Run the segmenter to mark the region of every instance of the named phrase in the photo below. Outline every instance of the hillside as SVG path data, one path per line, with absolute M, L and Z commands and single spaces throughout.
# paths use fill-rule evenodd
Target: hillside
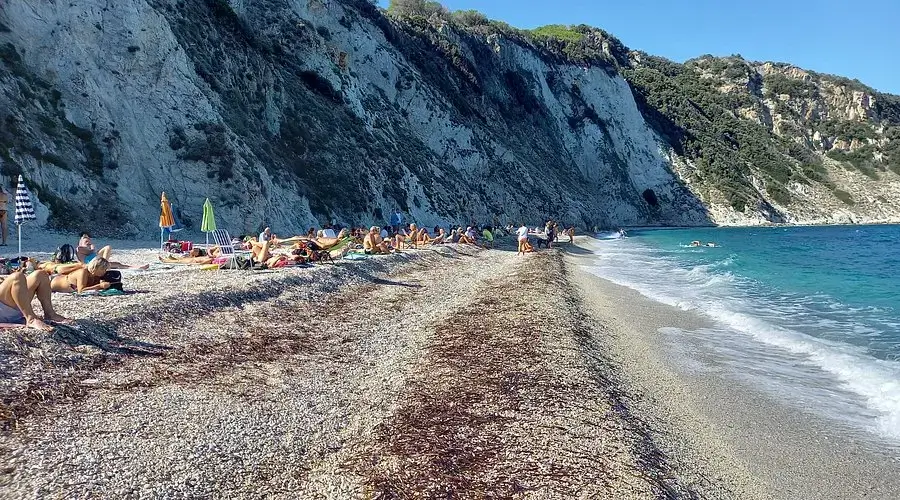
M 555 27 L 523 32 L 471 12 L 384 12 L 364 0 L 124 0 L 113 3 L 94 0 L 81 2 L 11 2 L 0 7 L 0 169 L 6 183 L 22 172 L 40 201 L 39 216 L 54 227 L 124 234 L 151 234 L 156 224 L 159 191 L 167 191 L 188 226 L 198 226 L 202 200 L 212 197 L 220 224 L 235 233 L 253 232 L 266 223 L 290 233 L 331 219 L 354 225 L 381 221 L 397 207 L 425 225 L 454 221 L 537 220 L 550 216 L 584 227 L 649 224 L 673 225 L 877 221 L 900 219 L 900 98 L 875 92 L 858 83 L 782 65 L 703 57 L 683 65 L 631 51 L 601 29 Z

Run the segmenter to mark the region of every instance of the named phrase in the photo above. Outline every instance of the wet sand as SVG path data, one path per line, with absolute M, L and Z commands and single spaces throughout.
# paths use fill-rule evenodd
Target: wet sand
M 604 343 L 630 393 L 639 396 L 631 403 L 656 432 L 659 444 L 683 469 L 696 471 L 700 477 L 723 481 L 735 498 L 815 499 L 891 499 L 900 497 L 900 451 L 840 432 L 832 421 L 788 405 L 766 393 L 735 380 L 715 369 L 716 359 L 699 359 L 708 369 L 691 369 L 686 361 L 671 345 L 674 340 L 661 333 L 659 329 L 670 327 L 692 330 L 709 326 L 705 318 L 649 299 L 632 290 L 587 273 L 581 266 L 590 265 L 591 257 L 585 249 L 573 249 L 566 258 L 568 276 L 580 295 L 583 309 L 606 333 Z

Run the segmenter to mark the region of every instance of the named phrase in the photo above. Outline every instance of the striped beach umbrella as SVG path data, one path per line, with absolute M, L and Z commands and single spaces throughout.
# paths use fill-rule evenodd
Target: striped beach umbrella
M 209 247 L 209 234 L 213 232 L 217 229 L 211 201 L 207 198 L 203 205 L 203 214 L 201 224 L 201 231 L 206 233 L 206 240 L 207 250 Z
M 24 182 L 23 176 L 19 175 L 15 198 L 15 212 L 14 221 L 18 228 L 18 245 L 19 253 L 21 256 L 22 248 L 21 226 L 26 222 L 36 220 L 36 216 L 34 211 L 34 207 L 28 190 Z
M 161 248 L 163 247 L 164 241 L 164 234 L 165 230 L 172 228 L 175 224 L 171 206 L 164 191 L 161 196 L 161 212 L 159 225 L 161 232 Z

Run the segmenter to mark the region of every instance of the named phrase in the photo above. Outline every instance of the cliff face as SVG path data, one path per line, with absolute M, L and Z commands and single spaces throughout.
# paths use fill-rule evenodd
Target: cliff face
M 742 165 L 733 180 L 744 203 L 704 170 L 706 151 L 691 142 L 693 122 L 680 122 L 640 78 L 658 69 L 641 66 L 640 58 L 600 32 L 589 32 L 580 45 L 596 50 L 588 58 L 561 44 L 486 25 L 463 26 L 440 19 L 391 20 L 364 0 L 87 0 L 76 2 L 3 2 L 0 13 L 0 168 L 6 177 L 24 173 L 40 201 L 39 216 L 56 226 L 123 233 L 149 233 L 156 224 L 159 192 L 166 191 L 188 225 L 199 226 L 200 205 L 207 196 L 214 201 L 220 224 L 235 233 L 252 232 L 265 223 L 286 234 L 330 219 L 357 224 L 381 222 L 398 207 L 425 226 L 448 221 L 537 220 L 550 216 L 583 226 L 825 220 L 837 214 L 858 220 L 892 217 L 899 212 L 895 173 L 875 166 L 876 173 L 837 166 L 844 156 L 822 160 L 823 180 L 780 183 L 790 196 L 774 196 L 754 165 Z M 875 140 L 874 163 L 890 141 L 875 97 L 835 89 L 828 99 L 812 96 L 805 101 L 767 97 L 749 81 L 715 81 L 716 93 L 743 92 L 753 96 L 754 105 L 728 112 L 766 134 L 764 141 L 781 140 L 788 120 L 807 131 L 809 120 L 774 112 L 779 101 L 803 114 L 815 106 L 825 123 L 867 123 L 877 138 L 842 142 L 824 130 L 803 136 L 805 149 L 820 157 L 832 150 L 853 153 Z M 700 62 L 676 67 L 697 75 L 704 73 Z M 791 160 L 787 168 L 801 172 L 801 161 Z M 659 85 L 678 89 L 669 75 Z M 766 66 L 752 66 L 757 75 L 766 75 Z M 877 193 L 872 204 L 860 192 Z
M 720 222 L 745 223 L 754 206 L 758 214 L 771 220 L 804 223 L 897 221 L 900 207 L 900 97 L 880 93 L 854 80 L 806 71 L 786 64 L 748 62 L 738 56 L 719 58 L 705 56 L 678 66 L 632 53 L 634 63 L 626 70 L 637 91 L 672 120 L 676 134 L 687 133 L 693 137 L 673 142 L 688 146 L 684 152 L 692 166 L 678 171 L 711 209 L 714 219 Z

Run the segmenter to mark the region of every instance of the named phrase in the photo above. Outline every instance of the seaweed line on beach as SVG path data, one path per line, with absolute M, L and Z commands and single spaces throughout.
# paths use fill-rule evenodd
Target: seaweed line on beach
M 373 440 L 360 446 L 362 450 L 347 466 L 364 478 L 370 498 L 455 498 L 516 497 L 532 494 L 556 497 L 610 495 L 617 497 L 698 498 L 696 492 L 678 482 L 665 456 L 657 449 L 639 419 L 631 415 L 610 378 L 597 375 L 598 368 L 585 350 L 597 347 L 583 341 L 592 334 L 565 279 L 560 255 L 552 253 L 530 256 L 500 276 L 480 284 L 476 298 L 439 325 L 433 325 L 433 336 L 415 374 L 409 378 L 400 404 L 391 417 L 376 428 Z

